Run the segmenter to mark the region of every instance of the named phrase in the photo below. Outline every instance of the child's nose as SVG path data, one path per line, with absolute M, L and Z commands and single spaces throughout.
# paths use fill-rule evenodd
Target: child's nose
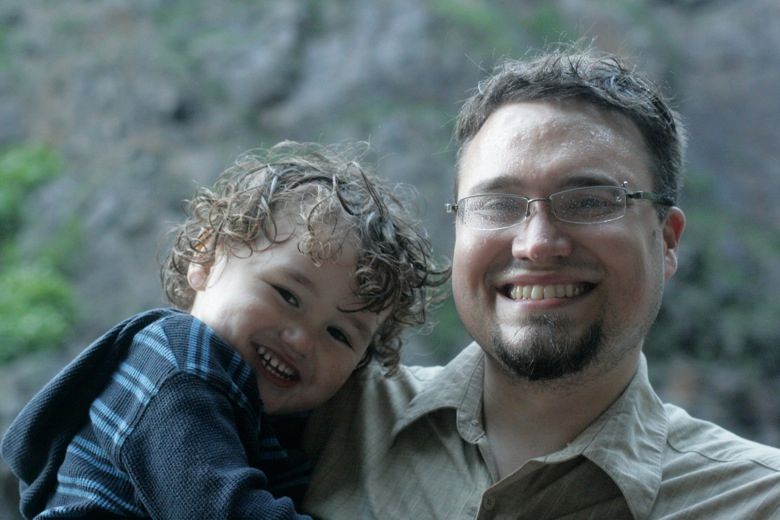
M 313 345 L 313 335 L 305 325 L 299 323 L 295 323 L 284 327 L 281 333 L 281 338 L 290 348 L 294 352 L 302 357 L 308 356 Z

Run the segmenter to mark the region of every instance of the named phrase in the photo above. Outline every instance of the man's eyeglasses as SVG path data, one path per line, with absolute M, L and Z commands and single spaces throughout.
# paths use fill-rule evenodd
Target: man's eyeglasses
M 578 224 L 597 224 L 617 220 L 625 216 L 627 199 L 648 200 L 660 205 L 672 206 L 673 202 L 667 197 L 651 192 L 641 191 L 629 192 L 627 181 L 621 186 L 591 186 L 564 190 L 542 198 L 530 198 L 518 195 L 494 193 L 470 195 L 459 200 L 454 204 L 446 204 L 447 213 L 456 213 L 465 227 L 480 230 L 497 230 L 511 227 L 520 223 L 530 215 L 530 206 L 532 202 L 549 201 L 553 217 L 563 222 Z

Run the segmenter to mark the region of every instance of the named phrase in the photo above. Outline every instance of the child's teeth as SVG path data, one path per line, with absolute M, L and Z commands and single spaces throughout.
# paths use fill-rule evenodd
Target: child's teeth
M 256 351 L 264 367 L 279 377 L 285 379 L 289 379 L 291 380 L 297 378 L 295 368 L 289 366 L 276 356 L 269 350 L 262 346 L 259 346 Z

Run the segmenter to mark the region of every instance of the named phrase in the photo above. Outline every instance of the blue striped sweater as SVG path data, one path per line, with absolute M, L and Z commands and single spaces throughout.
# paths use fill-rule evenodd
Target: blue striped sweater
M 1 453 L 20 480 L 21 500 L 20 509 L 26 518 L 112 517 L 278 519 L 299 518 L 293 504 L 302 497 L 309 474 L 309 464 L 296 447 L 303 424 L 303 417 L 269 417 L 262 413 L 256 382 L 250 367 L 205 324 L 185 313 L 169 309 L 156 309 L 123 321 L 85 350 L 32 399 L 11 425 L 3 440 Z

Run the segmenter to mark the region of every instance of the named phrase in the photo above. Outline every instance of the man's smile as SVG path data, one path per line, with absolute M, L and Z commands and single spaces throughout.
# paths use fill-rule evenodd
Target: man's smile
M 509 284 L 504 286 L 501 291 L 506 296 L 513 300 L 541 300 L 557 298 L 571 298 L 579 296 L 590 290 L 594 284 L 582 283 L 562 283 L 560 284 L 531 284 L 519 285 Z

